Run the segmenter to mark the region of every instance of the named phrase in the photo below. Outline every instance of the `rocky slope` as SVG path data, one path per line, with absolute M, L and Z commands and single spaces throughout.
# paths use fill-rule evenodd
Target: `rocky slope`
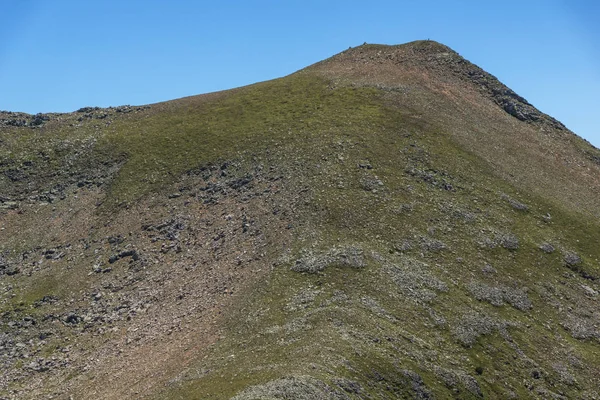
M 366 45 L 348 50 L 287 77 L 232 90 L 140 107 L 85 108 L 69 114 L 30 115 L 4 112 L 0 113 L 0 366 L 0 398 L 103 398 L 368 399 L 391 398 L 600 398 L 600 296 L 600 151 L 536 108 L 487 73 L 437 42 L 423 41 L 397 46 Z

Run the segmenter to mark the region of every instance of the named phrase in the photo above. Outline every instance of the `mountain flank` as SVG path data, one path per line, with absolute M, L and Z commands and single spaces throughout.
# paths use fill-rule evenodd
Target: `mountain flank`
M 0 366 L 0 398 L 205 399 L 569 398 L 600 399 L 600 261 L 600 151 L 450 48 L 430 40 L 395 46 L 365 45 L 350 49 L 283 78 L 226 91 L 143 106 L 86 107 L 69 114 L 0 113 Z

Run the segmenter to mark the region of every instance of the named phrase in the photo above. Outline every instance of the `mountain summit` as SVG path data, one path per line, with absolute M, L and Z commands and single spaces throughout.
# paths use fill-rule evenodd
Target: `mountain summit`
M 523 98 L 501 83 L 493 76 L 463 58 L 449 47 L 433 41 L 420 41 L 398 46 L 366 45 L 340 53 L 324 63 L 326 67 L 335 69 L 338 76 L 345 75 L 356 80 L 362 78 L 363 83 L 369 82 L 376 85 L 386 83 L 391 86 L 403 85 L 409 74 L 415 69 L 456 85 L 479 89 L 483 94 L 488 96 L 508 113 L 520 120 L 530 122 L 543 121 L 558 129 L 565 129 L 564 125 L 536 109 Z M 340 66 L 346 71 L 339 71 Z
M 447 46 L 431 41 L 419 41 L 397 46 L 367 45 L 352 48 L 283 78 L 235 89 L 144 106 L 86 107 L 69 114 L 0 113 L 0 380 L 0 398 L 205 399 L 564 398 L 600 399 L 600 262 L 600 151 Z

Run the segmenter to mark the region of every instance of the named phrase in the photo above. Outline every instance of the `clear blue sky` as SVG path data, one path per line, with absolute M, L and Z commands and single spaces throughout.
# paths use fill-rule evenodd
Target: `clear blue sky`
M 559 119 L 574 131 L 600 148 L 600 2 L 579 0 L 463 1 L 391 1 L 315 0 L 230 1 L 80 0 L 0 0 L 2 20 L 0 27 L 0 109 L 29 112 L 69 112 L 84 106 L 105 106 L 125 104 L 145 104 L 234 87 L 283 76 L 362 42 L 396 44 L 427 38 L 444 43 L 497 77 L 541 110 Z

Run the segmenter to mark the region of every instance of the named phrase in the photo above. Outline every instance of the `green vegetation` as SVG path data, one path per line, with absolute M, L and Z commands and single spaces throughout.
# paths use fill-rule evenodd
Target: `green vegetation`
M 142 119 L 125 119 L 114 124 L 102 143 L 125 153 L 128 159 L 111 188 L 111 196 L 118 201 L 131 201 L 179 176 L 183 172 L 205 164 L 235 158 L 241 151 L 250 154 L 280 145 L 284 141 L 287 146 L 302 146 L 307 140 L 312 141 L 325 134 L 329 136 L 348 131 L 356 132 L 381 119 L 381 110 L 376 100 L 378 96 L 376 90 L 346 88 L 332 91 L 326 80 L 304 75 L 295 75 L 287 78 L 253 85 L 222 95 L 212 101 L 191 98 L 178 101 L 176 106 L 169 104 L 156 106 L 159 110 Z
M 390 48 L 369 44 L 287 77 L 221 93 L 182 99 L 128 112 L 98 111 L 85 118 L 73 113 L 38 128 L 17 128 L 1 133 L 0 166 L 7 177 L 0 184 L 14 199 L 35 204 L 21 216 L 15 210 L 4 214 L 13 233 L 0 247 L 7 255 L 40 251 L 38 242 L 53 242 L 46 233 L 12 227 L 35 225 L 34 212 L 56 221 L 67 221 L 93 205 L 80 227 L 73 223 L 60 240 L 82 243 L 77 252 L 39 272 L 27 262 L 31 276 L 7 276 L 14 297 L 1 299 L 6 321 L 49 294 L 65 299 L 55 310 L 62 318 L 77 306 L 98 318 L 101 307 L 113 313 L 110 329 L 91 325 L 82 348 L 91 350 L 94 334 L 109 343 L 138 318 L 148 326 L 159 325 L 142 303 L 126 308 L 150 291 L 149 304 L 184 316 L 189 309 L 179 309 L 188 281 L 222 268 L 230 279 L 218 285 L 237 287 L 230 304 L 220 297 L 208 298 L 226 311 L 216 341 L 197 359 L 185 359 L 165 384 L 145 394 L 161 398 L 288 398 L 297 395 L 327 398 L 595 398 L 600 359 L 597 303 L 600 249 L 594 181 L 589 145 L 560 131 L 553 138 L 537 126 L 514 120 L 450 69 L 442 76 L 437 63 L 428 70 L 406 68 L 405 77 L 363 73 L 394 57 L 372 58 Z M 444 53 L 426 60 L 449 58 L 446 47 L 420 42 L 406 63 L 433 50 Z M 257 267 L 270 271 L 249 282 L 235 281 L 235 275 Z M 110 258 L 124 249 L 140 251 L 141 260 Z M 46 358 L 62 345 L 55 339 L 40 351 Z M 156 333 L 166 347 L 173 330 Z M 338 59 L 357 57 L 336 71 Z M 581 207 L 568 206 L 573 195 L 581 200 Z M 253 227 L 252 211 L 264 219 Z M 547 171 L 532 168 L 548 159 Z M 546 155 L 569 161 L 570 169 Z M 168 286 L 178 278 L 185 282 L 178 288 Z M 79 206 L 73 197 L 91 198 Z M 177 326 L 169 314 L 164 326 Z M 34 202 L 53 203 L 46 210 Z M 261 204 L 262 215 L 249 204 Z M 43 318 L 49 311 L 44 309 L 34 316 Z M 197 286 L 194 293 L 213 289 Z M 110 296 L 116 303 L 101 305 Z M 556 187 L 545 185 L 555 177 Z M 238 185 L 239 177 L 252 177 Z
M 540 293 L 542 282 L 554 286 L 568 270 L 563 266 L 562 255 L 570 248 L 587 255 L 590 274 L 599 272 L 593 261 L 600 256 L 592 238 L 600 234 L 598 225 L 576 213 L 568 212 L 534 196 L 519 194 L 512 185 L 500 181 L 483 160 L 457 146 L 441 127 L 424 126 L 391 108 L 381 105 L 379 114 L 384 117 L 370 123 L 370 136 L 349 128 L 341 134 L 306 139 L 297 153 L 287 147 L 278 150 L 281 163 L 291 152 L 305 169 L 310 187 L 320 187 L 302 215 L 318 227 L 319 249 L 358 243 L 369 262 L 369 268 L 357 270 L 332 266 L 315 275 L 294 273 L 290 268 L 309 244 L 298 240 L 292 257 L 277 268 L 269 282 L 254 290 L 231 317 L 225 339 L 213 350 L 210 363 L 183 376 L 181 384 L 160 395 L 175 398 L 227 398 L 251 386 L 289 376 L 313 376 L 333 388 L 343 381 L 355 382 L 363 397 L 418 396 L 405 371 L 416 371 L 432 394 L 451 390 L 461 398 L 529 396 L 531 388 L 523 387 L 523 379 L 536 383 L 541 370 L 548 385 L 575 396 L 579 387 L 563 381 L 554 370 L 563 357 L 548 345 L 547 322 L 565 318 Z M 507 287 L 509 302 L 521 290 L 534 307 L 503 305 L 499 306 L 475 300 L 467 288 L 472 281 L 488 282 L 488 288 Z M 428 264 L 424 271 L 411 267 L 398 279 L 406 285 L 404 293 L 385 274 L 386 264 L 402 263 L 408 256 Z M 596 342 L 579 343 L 568 351 L 595 365 L 599 354 Z M 563 249 L 547 255 L 538 248 L 547 239 Z M 449 289 L 437 291 L 427 285 L 427 279 L 440 279 Z M 507 194 L 528 206 L 523 212 L 506 200 Z M 565 343 L 571 343 L 569 332 L 562 329 L 554 333 Z M 406 239 L 411 247 L 399 253 L 396 245 Z M 514 237 L 517 245 L 503 245 L 502 236 Z M 459 334 L 476 335 L 474 344 Z M 304 296 L 306 303 L 289 306 Z M 484 265 L 493 265 L 492 272 L 484 272 Z M 311 167 L 319 163 L 324 175 Z M 581 379 L 594 379 L 582 371 Z M 568 231 L 555 229 L 559 226 L 569 226 Z M 198 370 L 216 371 L 199 375 Z M 440 251 L 432 243 L 443 243 Z M 543 219 L 546 214 L 553 215 L 550 221 Z

